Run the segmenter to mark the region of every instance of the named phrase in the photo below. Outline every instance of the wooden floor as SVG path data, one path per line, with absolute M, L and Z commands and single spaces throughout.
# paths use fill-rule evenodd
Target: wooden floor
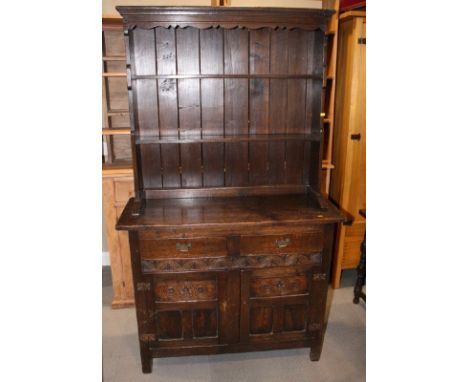
M 208 382 L 258 382 L 262 381 L 277 382 L 289 381 L 302 382 L 365 382 L 365 334 L 366 310 L 363 301 L 358 306 L 352 303 L 354 282 L 356 274 L 354 270 L 343 271 L 342 288 L 337 290 L 330 290 L 329 318 L 321 360 L 317 363 L 309 361 L 309 349 L 296 349 L 208 356 L 196 356 L 173 358 L 162 358 L 153 360 L 153 374 L 142 374 L 138 347 L 135 310 L 133 308 L 116 310 L 110 309 L 112 291 L 111 287 L 109 267 L 103 267 L 103 360 L 104 382 L 150 381 L 157 382 L 191 381 Z

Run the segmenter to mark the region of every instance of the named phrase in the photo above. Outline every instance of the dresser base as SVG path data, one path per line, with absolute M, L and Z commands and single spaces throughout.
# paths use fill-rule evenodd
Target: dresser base
M 322 343 L 315 343 L 315 340 L 305 340 L 303 341 L 296 341 L 276 343 L 254 344 L 256 345 L 246 344 L 214 345 L 206 346 L 193 346 L 173 348 L 154 348 L 149 352 L 147 357 L 142 356 L 142 369 L 143 373 L 152 373 L 152 358 L 159 358 L 197 355 L 210 355 L 230 353 L 247 352 L 302 348 L 306 348 L 310 347 L 310 361 L 319 361 L 322 348 Z

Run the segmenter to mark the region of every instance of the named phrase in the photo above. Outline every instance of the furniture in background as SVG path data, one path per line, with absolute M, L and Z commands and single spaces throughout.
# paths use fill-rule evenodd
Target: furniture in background
M 324 105 L 323 133 L 322 162 L 322 170 L 321 191 L 325 194 L 329 193 L 331 173 L 334 167 L 332 159 L 334 115 L 335 102 L 336 84 L 337 52 L 338 47 L 339 11 L 340 0 L 324 0 L 322 4 L 324 9 L 334 10 L 335 12 L 331 17 L 328 24 L 326 34 L 327 51 L 326 60 L 327 67 L 325 88 Z
M 132 141 L 135 181 L 135 198 L 130 199 L 116 227 L 129 232 L 140 349 L 143 373 L 151 372 L 153 357 L 310 347 L 310 360 L 319 360 L 325 331 L 324 318 L 335 225 L 345 218 L 320 192 L 322 124 L 326 28 L 331 12 L 324 10 L 240 8 L 148 7 L 118 7 L 125 24 Z
M 130 140 L 130 123 L 129 119 L 125 55 L 125 50 L 122 19 L 102 19 L 103 75 L 103 126 L 102 130 L 103 144 L 102 186 L 104 215 L 106 223 L 106 232 L 111 268 L 113 292 L 112 308 L 120 308 L 134 305 L 134 297 L 130 258 L 130 252 L 128 244 L 128 234 L 124 232 L 119 232 L 115 229 L 115 225 L 129 197 L 133 196 L 133 171 Z
M 362 288 L 365 283 L 366 273 L 366 236 L 364 232 L 364 238 L 361 244 L 361 254 L 359 264 L 357 268 L 357 278 L 354 290 L 354 297 L 353 302 L 357 305 L 359 302 L 360 297 L 366 302 L 366 295 L 362 292 Z M 359 211 L 360 215 L 366 218 L 366 210 L 364 209 Z
M 365 208 L 366 192 L 365 176 L 366 172 L 366 72 L 366 22 L 365 11 L 350 11 L 340 15 L 336 100 L 333 148 L 333 163 L 336 168 L 332 171 L 329 196 L 340 208 L 352 216 L 350 225 L 339 225 L 332 271 L 332 285 L 335 289 L 340 286 L 341 273 L 343 269 L 356 268 L 359 262 L 360 254 L 360 246 L 365 230 L 365 219 L 359 215 L 359 210 Z

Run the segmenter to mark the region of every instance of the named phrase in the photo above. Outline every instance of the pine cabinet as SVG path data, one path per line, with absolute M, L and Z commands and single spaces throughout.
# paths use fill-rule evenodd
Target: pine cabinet
M 333 161 L 335 168 L 332 172 L 329 197 L 336 202 L 339 207 L 351 215 L 353 222 L 349 225 L 340 225 L 337 234 L 337 240 L 333 264 L 332 285 L 336 288 L 340 286 L 341 273 L 342 269 L 356 268 L 360 258 L 360 245 L 364 237 L 365 229 L 365 219 L 359 214 L 359 210 L 366 208 L 366 27 L 365 11 L 351 11 L 340 15 L 338 63 L 333 154 Z

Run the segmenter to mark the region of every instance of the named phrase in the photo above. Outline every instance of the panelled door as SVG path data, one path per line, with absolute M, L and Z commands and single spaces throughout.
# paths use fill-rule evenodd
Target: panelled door
M 326 282 L 324 275 L 299 267 L 279 267 L 258 270 L 246 271 L 241 272 L 241 315 L 240 336 L 241 342 L 246 343 L 262 342 L 271 340 L 286 341 L 306 340 L 314 336 L 321 327 L 323 298 L 320 292 L 321 283 Z
M 150 317 L 150 332 L 154 333 L 154 338 L 151 338 L 154 347 L 161 348 L 179 346 L 204 346 L 233 343 L 239 342 L 239 272 L 233 271 L 220 271 L 218 272 L 199 272 L 191 273 L 148 275 L 143 276 L 148 280 L 149 289 L 148 298 Z

